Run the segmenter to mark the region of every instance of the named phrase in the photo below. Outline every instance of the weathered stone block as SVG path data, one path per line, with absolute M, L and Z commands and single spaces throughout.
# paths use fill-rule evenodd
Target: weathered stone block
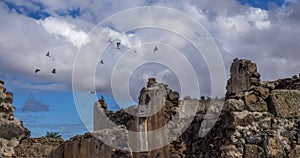
M 63 158 L 63 141 L 62 139 L 46 138 L 29 138 L 24 140 L 16 147 L 14 148 L 16 157 L 48 157 Z
M 269 111 L 276 116 L 284 118 L 300 118 L 300 90 L 273 90 L 270 95 L 270 101 L 268 105 Z
M 125 128 L 124 126 L 118 126 L 118 127 L 107 129 L 102 130 L 90 133 L 86 133 L 85 135 L 78 135 L 73 137 L 69 140 L 64 143 L 64 158 L 104 158 L 117 157 L 132 158 L 132 153 L 128 151 L 130 150 L 128 133 Z M 119 149 L 115 149 L 111 147 L 119 147 Z
M 242 157 L 242 154 L 240 153 L 235 145 L 230 145 L 226 146 L 223 146 L 220 148 L 222 153 L 221 152 L 221 157 L 224 158 L 238 158 Z
M 168 96 L 168 99 L 173 102 L 178 102 L 179 97 L 179 93 L 177 92 L 170 92 Z
M 272 157 L 281 158 L 286 157 L 286 153 L 285 153 L 283 144 L 282 143 L 279 139 L 279 138 L 275 136 L 273 137 L 268 138 L 267 143 L 265 147 L 266 152 L 267 156 L 268 157 Z
M 257 97 L 253 94 L 249 94 L 245 95 L 245 104 L 247 105 L 255 103 L 257 101 Z
M 258 86 L 254 88 L 254 91 L 258 92 L 261 98 L 264 99 L 268 98 L 270 94 L 270 92 L 268 88 L 260 87 L 262 86 Z
M 248 111 L 255 112 L 263 112 L 267 111 L 267 103 L 263 100 L 260 98 L 254 103 L 246 104 L 246 108 Z
M 259 80 L 260 82 L 259 78 L 254 77 L 250 77 L 250 80 L 249 78 L 251 85 L 255 85 L 255 86 L 259 85 Z
M 5 139 L 10 140 L 14 138 L 23 139 L 21 138 L 26 138 L 30 136 L 30 131 L 24 127 L 23 126 L 20 122 L 16 119 L 12 121 L 4 119 L 3 118 L 0 122 L 0 138 L 4 138 Z
M 225 101 L 225 105 L 224 109 L 231 111 L 243 111 L 244 109 L 244 102 L 241 100 L 233 99 L 229 99 Z
M 263 148 L 260 147 L 256 145 L 251 144 L 247 144 L 245 145 L 244 158 L 264 158 L 265 156 Z
M 245 117 L 237 116 L 239 115 L 235 116 L 235 120 L 234 122 L 235 126 L 239 126 L 237 125 L 245 127 L 246 126 L 251 125 L 251 123 L 255 121 L 255 116 L 251 114 L 246 115 Z
M 258 75 L 256 64 L 251 62 L 250 60 L 240 59 L 235 59 L 231 66 L 230 71 L 230 78 L 227 83 L 227 88 L 226 86 L 227 91 L 226 96 L 227 98 L 233 94 L 237 94 L 237 93 L 245 91 L 250 90 L 251 86 L 256 86 L 260 84 L 259 81 L 261 80 L 259 79 L 260 75 Z
M 293 149 L 292 150 L 289 155 L 289 158 L 299 158 L 300 154 L 300 145 L 298 145 Z

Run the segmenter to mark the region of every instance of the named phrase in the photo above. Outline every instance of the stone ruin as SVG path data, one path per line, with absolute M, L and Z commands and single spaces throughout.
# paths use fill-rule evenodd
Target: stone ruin
M 12 93 L 5 92 L 4 83 L 0 82 L 0 152 L 0 157 L 38 157 L 79 158 L 84 157 L 88 158 L 101 157 L 122 157 L 126 158 L 137 157 L 156 158 L 160 157 L 181 158 L 185 157 L 190 158 L 196 157 L 201 158 L 219 157 L 224 158 L 249 158 L 256 157 L 267 158 L 271 157 L 282 158 L 298 158 L 300 154 L 300 76 L 272 81 L 261 81 L 256 65 L 249 60 L 241 59 L 235 59 L 230 70 L 231 74 L 228 82 L 225 100 L 219 99 L 192 99 L 186 96 L 184 100 L 179 100 L 179 94 L 174 92 L 162 83 L 157 83 L 154 79 L 150 79 L 147 86 L 141 90 L 138 106 L 133 106 L 115 112 L 108 110 L 104 97 L 94 104 L 94 125 L 95 131 L 73 137 L 65 142 L 43 138 L 29 138 L 29 131 L 18 121 L 13 116 L 14 109 L 11 105 L 12 99 Z M 171 143 L 161 148 L 147 152 L 129 152 L 133 145 L 132 140 L 137 140 L 139 147 L 147 150 L 146 140 L 150 141 L 153 137 L 146 135 L 133 139 L 127 131 L 150 131 L 160 127 L 174 119 L 179 120 L 176 124 L 169 125 L 169 129 L 184 126 L 184 121 L 180 121 L 183 112 L 189 113 L 189 108 L 184 109 L 183 105 L 196 106 L 195 115 L 185 131 Z M 213 129 L 201 129 L 209 132 L 205 135 L 199 138 L 199 131 L 208 111 L 219 112 L 219 107 L 223 107 L 219 117 L 214 121 L 207 121 L 207 125 L 214 124 Z M 114 149 L 96 138 L 99 137 L 114 140 L 126 150 Z M 108 118 L 115 123 L 117 127 L 104 126 L 96 120 Z M 162 140 L 167 140 L 171 136 L 160 133 Z M 158 110 L 154 106 L 161 106 L 159 110 L 150 115 L 149 111 Z M 166 93 L 161 93 L 153 87 L 158 87 Z M 141 114 L 137 116 L 132 115 L 126 112 Z M 107 115 L 107 117 L 100 117 L 99 113 Z M 174 129 L 174 133 L 179 132 Z
M 12 104 L 13 100 L 13 94 L 10 92 L 6 92 L 6 89 L 4 85 L 4 81 L 0 81 L 0 158 L 21 158 L 44 157 L 59 157 L 59 158 L 63 156 L 63 148 L 62 146 L 63 140 L 59 140 L 48 138 L 30 138 L 30 132 L 27 128 L 23 126 L 23 122 L 14 117 L 14 112 L 15 108 Z
M 257 70 L 256 64 L 244 59 L 235 59 L 231 67 L 231 75 L 228 81 L 226 97 L 225 101 L 220 99 L 203 99 L 197 100 L 198 104 L 191 104 L 191 106 L 198 106 L 196 115 L 193 121 L 181 136 L 163 149 L 169 152 L 168 157 L 176 158 L 183 157 L 221 157 L 226 158 L 232 157 L 241 158 L 264 157 L 288 157 L 295 158 L 300 156 L 300 119 L 299 115 L 300 109 L 300 78 L 296 76 L 289 78 L 270 82 L 260 81 L 260 75 Z M 219 106 L 225 105 L 214 127 L 202 138 L 198 134 L 206 113 L 212 105 Z M 180 111 L 182 101 L 177 99 L 175 102 L 170 101 L 168 97 L 166 97 L 164 112 L 161 116 L 168 122 L 166 118 L 171 118 Z M 124 112 L 121 117 L 115 117 L 121 112 L 113 113 L 106 113 L 116 122 L 126 122 L 121 121 L 123 116 L 125 120 L 130 120 L 128 115 Z M 154 157 L 150 154 L 140 155 L 134 157 Z M 165 110 L 174 107 L 172 112 Z M 130 118 L 135 121 L 138 118 Z M 152 78 L 149 83 L 153 82 Z M 128 130 L 128 122 L 126 121 Z M 156 125 L 161 127 L 161 124 Z
M 19 144 L 19 140 L 20 141 L 29 137 L 30 137 L 30 131 L 26 128 L 23 125 L 23 123 L 14 117 L 14 112 L 15 108 L 12 104 L 13 100 L 13 94 L 10 92 L 6 92 L 6 88 L 4 86 L 4 81 L 0 81 L 0 157 L 7 157 L 14 156 L 15 154 L 14 147 L 15 147 Z
M 250 60 L 240 60 L 236 58 L 233 62 L 230 69 L 230 79 L 228 80 L 226 89 L 227 89 L 226 97 L 230 96 L 230 95 L 238 93 L 244 91 L 250 90 L 251 87 L 254 87 L 259 85 L 260 83 L 260 73 L 258 73 L 256 64 L 251 62 Z

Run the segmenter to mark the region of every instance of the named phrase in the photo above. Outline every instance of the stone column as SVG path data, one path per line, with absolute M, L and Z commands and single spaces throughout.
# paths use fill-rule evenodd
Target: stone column
M 134 153 L 133 156 L 135 158 L 160 158 L 169 157 L 169 145 L 159 149 L 151 150 L 154 147 L 150 145 L 156 143 L 161 144 L 165 144 L 168 140 L 168 136 L 166 131 L 155 132 L 154 135 L 154 130 L 158 129 L 165 125 L 167 121 L 164 116 L 165 110 L 165 103 L 167 95 L 166 92 L 167 92 L 164 85 L 156 82 L 154 78 L 150 78 L 147 87 L 142 89 L 140 94 L 139 101 L 139 117 L 136 118 L 135 122 L 130 129 L 137 132 L 142 132 L 138 138 L 130 138 L 130 146 L 134 146 L 138 145 L 139 149 L 145 152 Z
M 233 62 L 230 69 L 230 79 L 228 80 L 226 89 L 227 89 L 226 97 L 228 98 L 230 95 L 237 94 L 237 93 L 249 90 L 253 86 L 258 86 L 260 83 L 260 75 L 257 71 L 257 67 L 255 63 L 253 63 L 249 60 L 243 59 L 239 59 L 235 58 Z

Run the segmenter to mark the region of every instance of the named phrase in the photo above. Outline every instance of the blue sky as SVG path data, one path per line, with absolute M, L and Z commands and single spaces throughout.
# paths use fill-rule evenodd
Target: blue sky
M 66 1 L 54 0 L 50 1 L 42 0 L 2 0 L 0 4 L 0 79 L 5 81 L 7 90 L 14 93 L 15 116 L 22 121 L 32 132 L 32 137 L 38 137 L 43 135 L 48 131 L 59 131 L 65 139 L 77 134 L 82 134 L 88 131 L 82 122 L 74 103 L 72 91 L 72 69 L 78 49 L 86 44 L 85 40 L 90 30 L 103 19 L 122 10 L 142 6 L 162 6 L 176 9 L 192 17 L 204 26 L 212 36 L 221 51 L 226 71 L 227 73 L 232 59 L 236 57 L 253 59 L 257 64 L 264 80 L 271 80 L 291 76 L 298 73 L 299 63 L 298 51 L 300 47 L 299 35 L 300 35 L 299 2 L 291 0 L 231 0 L 217 1 L 205 0 L 201 1 L 191 0 L 181 2 L 169 0 L 141 1 L 136 0 L 128 1 L 105 0 L 95 1 Z M 197 75 L 207 82 L 200 83 L 204 95 L 209 95 L 210 89 L 207 83 L 210 78 L 202 74 L 209 74 L 206 65 L 201 62 L 193 61 L 194 56 L 189 54 L 195 51 L 187 44 L 181 41 L 178 36 L 168 33 L 149 29 L 137 30 L 125 33 L 119 32 L 118 26 L 110 25 L 103 28 L 103 34 L 112 35 L 120 35 L 121 48 L 129 49 L 141 43 L 154 41 L 165 42 L 178 46 L 180 50 L 186 50 L 185 55 L 199 71 Z M 146 83 L 148 77 L 156 77 L 161 82 L 167 83 L 172 89 L 179 90 L 177 77 L 165 67 L 150 64 L 136 70 L 131 77 L 130 86 L 130 95 L 136 102 L 139 91 Z M 118 108 L 113 98 L 109 79 L 114 62 L 123 55 L 120 51 L 114 54 L 110 53 L 104 54 L 105 64 L 97 66 L 97 72 L 96 89 L 98 97 L 105 96 L 110 109 Z M 32 112 L 21 110 L 31 96 L 31 105 L 38 110 Z M 85 86 L 85 82 L 91 82 L 88 78 L 82 77 L 82 91 L 88 93 L 91 88 Z M 34 68 L 41 68 L 41 73 L 33 74 Z M 108 52 L 116 51 L 114 45 L 107 48 Z M 47 51 L 51 51 L 51 58 L 44 57 Z M 57 69 L 57 74 L 51 74 L 52 67 Z M 93 105 L 81 105 L 92 110 Z M 39 110 L 47 106 L 49 110 Z M 119 84 L 121 90 L 123 83 Z M 158 36 L 159 41 L 153 36 Z M 164 35 L 168 38 L 159 37 Z M 94 102 L 98 100 L 94 98 Z

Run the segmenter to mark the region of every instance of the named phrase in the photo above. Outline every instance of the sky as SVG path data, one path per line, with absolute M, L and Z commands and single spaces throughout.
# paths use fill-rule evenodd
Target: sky
M 55 0 L 1 0 L 0 5 L 0 79 L 5 81 L 6 89 L 14 93 L 15 116 L 24 122 L 24 125 L 32 131 L 32 137 L 37 137 L 45 135 L 46 131 L 58 131 L 66 139 L 77 134 L 82 134 L 91 129 L 93 104 L 102 95 L 106 98 L 109 108 L 113 110 L 133 104 L 137 104 L 138 95 L 141 88 L 146 85 L 148 78 L 155 77 L 160 82 L 168 84 L 171 89 L 181 92 L 181 97 L 185 96 L 183 87 L 190 89 L 196 87 L 187 71 L 189 65 L 193 68 L 199 85 L 200 93 L 197 97 L 204 96 L 211 96 L 213 79 L 212 72 L 222 74 L 223 70 L 211 70 L 210 65 L 224 65 L 225 77 L 221 77 L 220 96 L 225 92 L 225 82 L 229 76 L 229 67 L 234 58 L 244 58 L 249 59 L 256 63 L 262 80 L 273 80 L 289 77 L 299 73 L 300 61 L 300 2 L 296 0 L 190 0 L 183 1 L 167 0 L 71 0 L 67 1 Z M 217 48 L 222 61 L 213 60 L 208 63 L 205 57 L 198 54 L 194 44 L 183 38 L 182 34 L 196 33 L 198 28 L 181 24 L 190 19 L 200 24 L 208 33 L 204 36 L 198 33 L 194 36 L 200 44 L 207 39 L 212 40 Z M 137 24 L 148 25 L 157 22 L 180 31 L 174 32 L 169 30 L 151 27 L 135 28 L 124 30 L 124 28 Z M 143 12 L 129 12 L 136 7 L 155 6 L 164 7 L 165 12 L 160 12 L 154 9 L 147 9 Z M 115 99 L 114 90 L 118 92 L 128 92 L 132 100 L 128 102 Z M 76 96 L 79 92 L 82 98 L 88 98 L 87 102 L 76 101 Z M 88 120 L 83 121 L 82 109 L 87 109 Z M 173 16 L 167 8 L 180 12 L 181 16 Z M 151 62 L 136 66 L 136 63 L 151 60 L 159 62 Z M 206 43 L 202 43 L 201 52 L 205 52 Z M 96 90 L 96 97 L 87 92 Z M 158 46 L 159 50 L 153 53 L 153 46 Z M 117 42 L 121 42 L 120 49 L 115 48 Z M 122 77 L 128 70 L 129 78 Z M 102 51 L 102 43 L 106 43 L 106 48 Z M 76 61 L 85 61 L 80 65 L 76 65 Z M 57 74 L 50 73 L 54 67 Z M 35 69 L 41 69 L 39 73 L 34 73 Z M 89 48 L 97 48 L 89 53 Z M 117 74 L 113 81 L 113 71 Z M 45 56 L 49 50 L 50 57 Z M 91 88 L 91 82 L 96 84 Z M 94 34 L 97 30 L 100 35 Z M 100 63 L 101 58 L 105 64 Z M 97 39 L 95 44 L 95 35 Z

